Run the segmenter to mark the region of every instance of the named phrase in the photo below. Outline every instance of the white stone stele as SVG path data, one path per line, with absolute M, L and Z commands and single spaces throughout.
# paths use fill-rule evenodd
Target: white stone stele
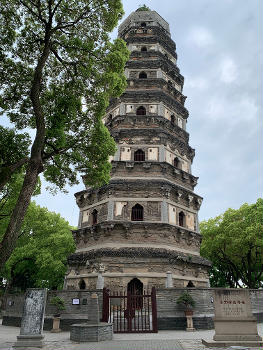
M 166 273 L 166 280 L 165 284 L 166 288 L 173 288 L 173 284 L 172 273 L 173 272 L 169 271 Z
M 263 345 L 262 338 L 258 335 L 257 328 L 257 324 L 256 320 L 253 316 L 251 307 L 251 303 L 248 290 L 244 289 L 220 289 L 222 288 L 214 290 L 214 298 L 215 318 L 214 316 L 215 334 L 212 340 L 206 340 L 202 339 L 203 344 L 209 347 L 247 346 L 254 347 Z
M 104 277 L 103 277 L 101 272 L 98 273 L 98 274 L 96 286 L 96 289 L 103 289 L 104 287 Z
M 17 338 L 17 341 L 12 348 L 21 350 L 23 349 L 42 348 L 44 345 L 43 340 L 44 336 L 42 335 L 44 319 L 47 294 L 47 289 L 27 289 L 25 296 L 25 300 L 23 308 L 23 311 L 21 323 L 20 334 Z

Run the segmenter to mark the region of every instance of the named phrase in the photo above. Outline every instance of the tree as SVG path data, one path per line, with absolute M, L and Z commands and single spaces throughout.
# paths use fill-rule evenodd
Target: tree
M 67 257 L 75 251 L 75 246 L 71 231 L 71 228 L 67 221 L 58 214 L 51 212 L 46 208 L 42 208 L 34 202 L 31 202 L 24 220 L 19 238 L 15 249 L 6 264 L 3 275 L 8 280 L 9 289 L 14 290 L 26 290 L 26 288 L 39 287 L 45 287 L 51 289 L 55 289 L 62 288 L 65 274 L 67 267 Z
M 150 11 L 150 8 L 144 4 L 142 5 L 140 5 L 138 9 L 135 11 Z
M 200 227 L 202 236 L 201 255 L 206 258 L 211 260 L 213 264 L 210 281 L 212 286 L 221 287 L 239 287 L 258 288 L 263 286 L 263 242 L 262 238 L 263 232 L 263 199 L 259 198 L 255 204 L 249 205 L 245 203 L 238 210 L 229 209 L 222 215 L 207 221 L 201 222 Z
M 37 183 L 38 175 L 42 172 L 46 180 L 62 190 L 66 184 L 72 185 L 78 183 L 77 172 L 83 168 L 87 174 L 86 181 L 93 186 L 101 185 L 109 180 L 110 165 L 107 158 L 115 153 L 115 144 L 108 131 L 102 123 L 102 117 L 105 113 L 109 98 L 119 96 L 125 88 L 126 80 L 123 73 L 125 64 L 128 58 L 128 51 L 124 42 L 118 38 L 114 43 L 110 42 L 108 33 L 116 26 L 123 13 L 121 0 L 83 0 L 79 1 L 69 0 L 1 0 L 0 5 L 0 35 L 1 39 L 0 52 L 1 69 L 0 74 L 0 105 L 1 113 L 7 115 L 16 128 L 12 130 L 16 138 L 22 136 L 14 145 L 0 141 L 4 146 L 0 154 L 10 152 L 16 156 L 9 159 L 0 159 L 0 190 L 9 181 L 13 173 L 19 171 L 23 165 L 26 169 L 23 184 L 0 246 L 0 269 L 13 251 L 24 217 Z M 24 132 L 25 128 L 34 130 L 29 150 L 25 148 L 18 154 L 15 150 L 19 142 L 25 145 L 29 142 Z

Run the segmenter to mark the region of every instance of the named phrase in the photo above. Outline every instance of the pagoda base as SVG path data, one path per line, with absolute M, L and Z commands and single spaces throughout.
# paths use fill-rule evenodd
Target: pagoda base
M 208 281 L 207 272 L 208 266 L 204 263 L 203 265 L 201 256 L 188 256 L 179 252 L 165 249 L 151 248 L 134 248 L 129 247 L 120 249 L 108 248 L 104 248 L 73 254 L 69 259 L 69 270 L 66 278 L 65 289 L 79 289 L 80 284 L 85 285 L 85 289 L 92 289 L 96 288 L 99 272 L 104 277 L 104 287 L 112 289 L 120 289 L 127 288 L 128 283 L 135 278 L 139 279 L 145 289 L 150 287 L 162 288 L 166 287 L 167 271 L 171 272 L 172 276 L 172 283 L 173 287 L 208 287 Z

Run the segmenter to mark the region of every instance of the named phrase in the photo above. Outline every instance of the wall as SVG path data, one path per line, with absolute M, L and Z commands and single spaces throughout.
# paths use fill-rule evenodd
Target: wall
M 196 303 L 194 310 L 193 322 L 196 329 L 213 329 L 213 322 L 212 318 L 214 313 L 212 298 L 213 294 L 213 288 L 170 288 L 168 289 L 157 289 L 157 306 L 158 328 L 160 330 L 186 329 L 186 321 L 183 310 L 176 302 L 177 298 L 186 290 L 192 295 Z M 74 323 L 84 322 L 88 320 L 90 299 L 91 294 L 95 292 L 98 294 L 100 311 L 102 308 L 102 290 L 68 290 L 66 291 L 52 291 L 48 293 L 48 298 L 47 302 L 44 329 L 48 330 L 52 328 L 52 316 L 55 312 L 55 308 L 49 302 L 53 295 L 57 295 L 64 299 L 65 303 L 66 309 L 61 312 L 61 328 L 64 330 L 69 330 L 69 326 Z M 2 305 L 3 325 L 7 325 L 20 326 L 21 317 L 23 305 L 24 296 L 13 294 L 2 297 L 3 301 Z M 253 315 L 257 318 L 258 322 L 263 322 L 263 289 L 257 290 L 250 290 Z M 72 298 L 80 298 L 80 305 L 72 305 Z M 86 306 L 82 303 L 85 298 L 87 302 Z

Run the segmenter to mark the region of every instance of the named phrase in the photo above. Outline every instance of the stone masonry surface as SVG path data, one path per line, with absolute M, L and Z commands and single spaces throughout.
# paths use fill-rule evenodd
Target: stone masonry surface
M 207 331 L 198 331 L 194 332 L 178 331 L 161 331 L 156 334 L 115 334 L 113 340 L 99 343 L 88 343 L 82 344 L 69 341 L 69 332 L 56 333 L 44 332 L 45 337 L 44 341 L 46 345 L 42 350 L 123 350 L 203 350 L 211 350 L 200 343 L 202 338 L 211 339 L 214 333 L 214 329 Z M 13 344 L 16 340 L 16 337 L 19 333 L 19 329 L 15 327 L 9 327 L 0 325 L 0 350 L 11 350 Z M 263 323 L 258 324 L 258 331 L 260 336 L 263 336 Z M 260 350 L 260 348 L 241 348 L 248 350 Z M 233 350 L 236 348 L 226 348 L 223 350 Z

